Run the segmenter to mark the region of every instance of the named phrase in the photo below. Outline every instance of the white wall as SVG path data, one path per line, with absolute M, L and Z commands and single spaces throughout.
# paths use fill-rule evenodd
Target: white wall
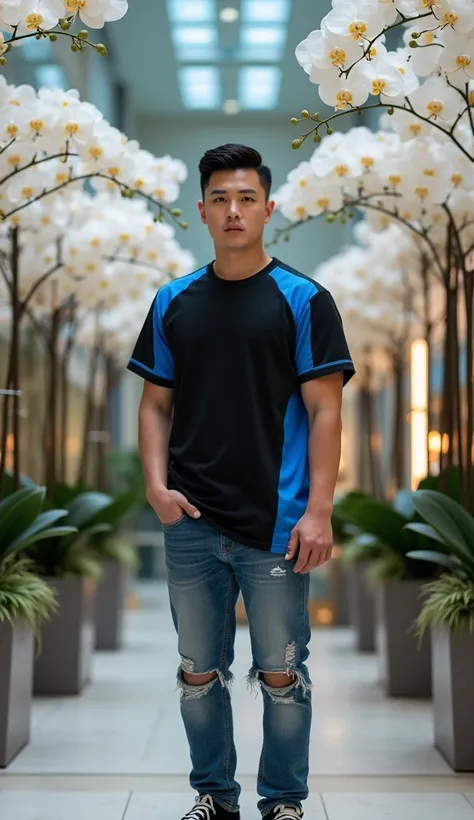
M 178 234 L 179 241 L 193 252 L 200 266 L 213 258 L 213 249 L 206 230 L 199 220 L 196 204 L 200 197 L 198 163 L 204 152 L 208 149 L 227 142 L 247 143 L 260 151 L 266 164 L 272 169 L 275 189 L 284 182 L 289 171 L 300 162 L 309 158 L 314 147 L 311 140 L 297 152 L 292 150 L 291 141 L 299 133 L 283 118 L 257 118 L 226 117 L 222 116 L 214 118 L 205 117 L 201 121 L 194 116 L 166 120 L 150 119 L 138 119 L 137 124 L 137 135 L 143 147 L 158 155 L 169 154 L 181 159 L 187 164 L 189 172 L 188 180 L 183 184 L 179 204 L 190 227 L 186 233 Z M 269 252 L 310 276 L 318 263 L 336 253 L 344 242 L 349 240 L 350 226 L 329 225 L 321 218 L 315 222 L 301 227 L 296 230 L 289 244 L 283 243 Z M 267 232 L 267 240 L 272 237 L 274 227 L 283 223 L 280 215 L 276 215 Z

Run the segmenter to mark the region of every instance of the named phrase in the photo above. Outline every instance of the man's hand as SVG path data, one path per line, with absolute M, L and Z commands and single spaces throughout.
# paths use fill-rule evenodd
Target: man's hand
M 201 514 L 196 507 L 189 502 L 183 494 L 177 491 L 164 488 L 157 489 L 148 489 L 146 498 L 160 519 L 163 525 L 168 525 L 176 522 L 185 514 L 195 519 L 199 518 Z
M 331 515 L 327 513 L 316 513 L 307 511 L 293 529 L 285 559 L 292 560 L 298 551 L 298 559 L 294 568 L 295 573 L 305 574 L 322 565 L 331 559 L 333 543 L 333 536 L 331 522 Z

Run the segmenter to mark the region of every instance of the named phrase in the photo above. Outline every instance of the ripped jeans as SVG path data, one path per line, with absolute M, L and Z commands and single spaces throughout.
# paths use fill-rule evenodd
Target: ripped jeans
M 309 748 L 311 721 L 311 683 L 305 662 L 309 654 L 308 645 L 311 635 L 308 612 L 309 576 L 293 573 L 294 562 L 286 562 L 283 556 L 243 546 L 220 534 L 202 519 L 194 520 L 186 516 L 178 522 L 164 528 L 170 602 L 182 663 L 177 675 L 181 696 L 181 712 L 190 748 L 192 764 L 191 785 L 199 794 L 209 794 L 222 806 L 230 811 L 238 810 L 240 787 L 235 778 L 237 758 L 233 734 L 233 720 L 229 687 L 232 677 L 230 669 L 234 658 L 234 643 L 236 627 L 235 606 L 241 590 L 248 616 L 253 660 L 247 682 L 261 687 L 264 705 L 263 725 L 264 739 L 258 774 L 259 809 L 265 817 L 278 804 L 297 806 L 308 796 Z M 261 673 L 291 673 L 289 686 L 272 689 L 262 680 Z M 209 683 L 196 686 L 185 683 L 182 671 L 191 675 L 215 672 L 217 677 Z

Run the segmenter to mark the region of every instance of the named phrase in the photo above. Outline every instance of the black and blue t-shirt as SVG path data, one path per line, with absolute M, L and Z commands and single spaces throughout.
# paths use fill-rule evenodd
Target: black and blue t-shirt
M 341 318 L 330 293 L 314 281 L 275 259 L 256 275 L 235 281 L 217 277 L 213 264 L 164 285 L 156 295 L 127 368 L 152 383 L 174 389 L 174 410 L 169 449 L 169 487 L 181 491 L 217 530 L 241 544 L 278 553 L 286 552 L 291 531 L 306 509 L 309 493 L 308 420 L 299 385 L 303 382 L 343 370 L 346 383 L 355 372 L 346 341 Z

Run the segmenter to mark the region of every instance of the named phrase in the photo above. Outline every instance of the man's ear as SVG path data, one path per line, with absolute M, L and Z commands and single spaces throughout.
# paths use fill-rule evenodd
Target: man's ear
M 276 205 L 275 201 L 271 200 L 266 205 L 266 213 L 265 224 L 269 223 L 272 217 Z
M 205 210 L 205 206 L 203 202 L 199 200 L 198 207 L 203 225 L 204 224 L 207 224 L 207 220 Z

